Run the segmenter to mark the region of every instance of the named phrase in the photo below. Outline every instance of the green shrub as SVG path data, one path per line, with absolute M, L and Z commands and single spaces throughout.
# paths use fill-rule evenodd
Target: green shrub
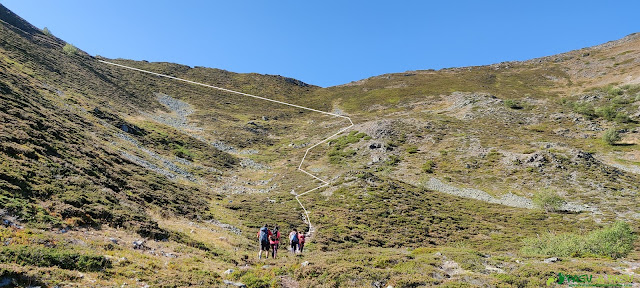
M 600 107 L 596 109 L 596 115 L 610 121 L 614 120 L 617 114 L 615 107 L 613 105 L 610 105 L 606 106 Z
M 548 212 L 554 212 L 559 211 L 566 202 L 563 198 L 556 193 L 551 191 L 544 191 L 539 193 L 534 196 L 533 201 L 539 208 L 544 210 Z
M 629 252 L 633 250 L 634 246 L 633 244 L 637 237 L 632 231 L 629 225 L 625 222 L 620 221 L 613 224 L 612 226 L 591 232 L 586 238 L 591 253 L 598 255 L 607 256 L 615 259 L 626 256 Z
M 345 158 L 351 157 L 357 154 L 355 150 L 351 149 L 344 151 L 350 144 L 357 143 L 364 138 L 368 136 L 364 133 L 356 131 L 351 131 L 348 135 L 342 136 L 335 139 L 330 140 L 328 144 L 332 146 L 332 149 L 328 152 L 329 160 L 330 164 L 338 164 L 342 163 Z
M 50 30 L 46 27 L 44 27 L 42 31 L 43 33 L 44 34 L 48 36 L 51 36 L 52 34 Z
M 624 92 L 621 88 L 612 86 L 611 85 L 608 89 L 607 93 L 610 95 L 615 96 L 624 94 Z
M 414 154 L 418 152 L 418 148 L 415 146 L 409 146 L 408 148 L 407 146 L 406 152 L 410 154 Z
M 594 118 L 597 116 L 593 107 L 590 103 L 583 102 L 583 103 L 579 102 L 575 102 L 572 106 L 574 112 L 578 113 L 590 119 Z
M 629 225 L 625 222 L 616 222 L 610 226 L 597 230 L 591 232 L 586 235 L 580 235 L 572 233 L 566 233 L 557 235 L 549 233 L 539 237 L 532 238 L 528 238 L 523 241 L 522 253 L 528 255 L 542 255 L 566 257 L 588 257 L 592 256 L 609 257 L 616 259 L 628 255 L 633 249 L 634 241 L 638 238 L 633 233 Z
M 621 138 L 619 134 L 616 129 L 613 128 L 608 130 L 602 136 L 603 141 L 609 145 L 613 145 L 617 142 L 621 140 Z
M 69 55 L 74 55 L 78 52 L 78 48 L 77 48 L 73 45 L 68 43 L 63 47 L 63 51 Z
M 433 173 L 433 169 L 435 165 L 435 164 L 433 160 L 427 160 L 422 166 L 422 171 L 426 173 Z
M 504 100 L 504 104 L 507 108 L 514 109 L 522 109 L 523 107 L 520 103 L 520 102 L 516 100 L 506 99 L 508 100 Z
M 388 160 L 385 161 L 384 164 L 390 166 L 394 166 L 401 162 L 401 158 L 395 155 L 391 155 Z
M 629 116 L 626 113 L 620 112 L 619 111 L 616 115 L 614 120 L 619 123 L 629 123 L 631 120 Z
M 611 100 L 614 104 L 623 105 L 628 104 L 632 102 L 631 99 L 626 98 L 622 96 L 617 96 Z

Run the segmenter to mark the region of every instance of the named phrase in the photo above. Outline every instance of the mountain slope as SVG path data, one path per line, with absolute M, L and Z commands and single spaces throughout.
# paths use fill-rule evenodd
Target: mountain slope
M 322 88 L 281 76 L 235 73 L 218 69 L 95 57 L 67 48 L 64 41 L 41 31 L 0 5 L 0 215 L 5 220 L 0 232 L 0 283 L 70 287 L 137 285 L 158 287 L 223 286 L 225 281 L 240 281 L 250 287 L 410 287 L 450 285 L 538 287 L 558 272 L 637 276 L 640 251 L 634 237 L 640 224 L 638 193 L 640 155 L 637 151 L 640 96 L 638 34 L 602 45 L 538 59 L 485 66 L 386 74 L 335 87 Z M 310 151 L 304 167 L 332 185 L 301 197 L 317 229 L 301 257 L 290 255 L 282 248 L 278 260 L 255 260 L 255 232 L 265 222 L 279 225 L 282 232 L 306 227 L 304 214 L 293 194 L 318 186 L 296 169 L 307 148 L 345 126 L 342 119 L 110 66 L 99 59 L 335 113 L 347 113 L 356 123 L 354 129 Z M 617 145 L 608 145 L 600 137 L 610 127 L 623 135 Z M 574 242 L 545 244 L 557 234 Z M 617 244 L 615 253 L 596 245 L 600 243 Z M 548 263 L 541 260 L 560 255 L 562 261 Z

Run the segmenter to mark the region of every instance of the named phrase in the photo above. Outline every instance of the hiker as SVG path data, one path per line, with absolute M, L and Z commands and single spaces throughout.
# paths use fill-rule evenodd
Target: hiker
M 304 245 L 305 243 L 306 233 L 303 232 L 298 234 L 299 245 L 299 249 L 298 249 L 301 254 L 303 251 Z
M 257 237 L 258 235 L 259 245 L 260 249 L 258 254 L 258 258 L 261 259 L 262 253 L 263 251 L 267 251 L 265 257 L 268 258 L 270 247 L 269 237 L 273 234 L 272 233 L 267 227 L 267 224 L 262 225 L 264 226 L 258 231 Z
M 292 229 L 294 230 L 289 234 L 289 238 L 290 242 L 291 252 L 295 254 L 298 247 L 299 243 L 298 233 L 296 229 Z
M 279 231 L 279 227 L 277 226 L 278 225 L 274 226 L 271 236 L 269 237 L 270 245 L 271 245 L 272 257 L 273 258 L 275 259 L 277 255 L 277 252 L 281 235 Z

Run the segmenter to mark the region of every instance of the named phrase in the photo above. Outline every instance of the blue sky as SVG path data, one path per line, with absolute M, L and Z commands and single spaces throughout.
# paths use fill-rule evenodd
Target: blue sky
M 550 55 L 618 39 L 634 32 L 640 32 L 640 1 L 337 1 L 152 1 L 118 0 L 100 1 L 0 0 L 1 3 L 38 27 L 48 27 L 53 34 L 92 54 L 113 58 L 175 62 L 192 66 L 214 67 L 237 72 L 252 72 L 283 75 L 321 86 L 332 86 L 390 72 L 490 64 L 504 61 L 521 60 Z

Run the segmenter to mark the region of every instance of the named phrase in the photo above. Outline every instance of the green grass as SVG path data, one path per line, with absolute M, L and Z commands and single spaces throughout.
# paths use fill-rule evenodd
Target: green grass
M 111 261 L 100 255 L 84 254 L 79 253 L 72 250 L 43 247 L 31 245 L 17 245 L 19 246 L 2 247 L 0 250 L 0 263 L 15 263 L 21 265 L 30 265 L 40 267 L 58 267 L 62 269 L 84 271 L 100 271 L 112 267 Z

